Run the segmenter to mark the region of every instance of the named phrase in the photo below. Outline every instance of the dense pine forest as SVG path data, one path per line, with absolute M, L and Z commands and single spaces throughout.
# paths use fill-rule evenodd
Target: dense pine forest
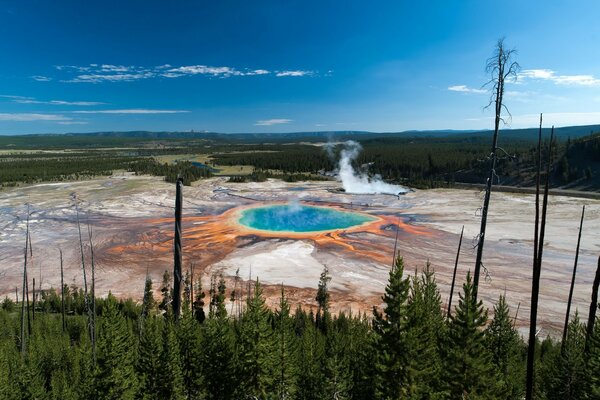
M 184 176 L 184 184 L 209 176 L 221 166 L 233 166 L 246 165 L 254 167 L 254 173 L 243 176 L 230 175 L 232 181 L 261 181 L 271 177 L 291 181 L 323 179 L 322 173 L 335 170 L 342 145 L 338 145 L 328 152 L 327 146 L 304 143 L 254 143 L 249 136 L 246 142 L 235 142 L 183 139 L 165 139 L 161 141 L 144 141 L 134 138 L 90 137 L 82 136 L 72 143 L 74 147 L 67 150 L 56 148 L 61 142 L 54 136 L 41 140 L 35 150 L 13 150 L 0 154 L 0 188 L 22 184 L 83 179 L 110 175 L 114 172 L 125 170 L 137 173 L 161 176 L 173 183 L 178 175 Z M 355 162 L 355 167 L 380 176 L 387 181 L 422 188 L 452 186 L 456 183 L 484 183 L 488 169 L 489 137 L 480 135 L 464 134 L 442 137 L 402 137 L 381 135 L 356 136 L 363 149 Z M 573 139 L 565 138 L 555 143 L 553 152 L 554 168 L 550 186 L 596 191 L 600 188 L 600 163 L 597 158 L 600 133 Z M 498 157 L 496 172 L 498 184 L 513 186 L 534 186 L 536 142 L 531 136 L 520 137 L 511 134 L 504 140 L 502 157 Z M 194 154 L 203 154 L 209 157 L 211 169 L 190 164 L 186 158 Z M 99 144 L 118 144 L 131 147 L 119 149 L 102 148 L 88 149 L 92 138 L 101 139 Z M 160 156 L 183 157 L 176 162 L 160 162 Z
M 273 310 L 267 308 L 258 279 L 243 289 L 228 290 L 222 277 L 213 277 L 207 292 L 187 274 L 184 280 L 182 315 L 176 320 L 171 307 L 173 299 L 172 279 L 166 271 L 160 286 L 161 298 L 154 299 L 153 282 L 147 278 L 142 305 L 110 296 L 96 299 L 94 313 L 86 313 L 86 297 L 83 290 L 65 285 L 60 292 L 51 290 L 36 294 L 19 304 L 4 298 L 0 313 L 0 399 L 522 399 L 524 394 L 526 346 L 514 327 L 514 310 L 509 309 L 505 298 L 500 296 L 493 310 L 493 318 L 487 320 L 490 313 L 475 297 L 470 273 L 466 279 L 457 303 L 449 316 L 443 308 L 434 273 L 427 265 L 421 274 L 407 274 L 402 258 L 398 257 L 382 297 L 383 304 L 368 315 L 330 314 L 329 307 L 330 296 L 328 285 L 332 277 L 324 270 L 318 283 L 315 309 L 291 309 L 282 287 L 279 305 Z M 592 336 L 587 338 L 585 326 L 575 314 L 570 323 L 566 342 L 561 343 L 549 338 L 537 343 L 535 399 L 600 399 L 600 329 L 597 324 Z

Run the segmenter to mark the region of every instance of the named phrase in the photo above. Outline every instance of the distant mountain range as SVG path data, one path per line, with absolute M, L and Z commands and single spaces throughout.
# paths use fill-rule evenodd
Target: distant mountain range
M 325 131 L 278 133 L 227 133 L 184 131 L 172 132 L 164 131 L 160 132 L 146 131 L 124 131 L 81 133 L 68 133 L 63 136 L 94 136 L 151 139 L 207 139 L 211 140 L 220 139 L 240 141 L 263 141 L 267 140 L 278 141 L 321 141 L 331 139 L 340 140 L 355 139 L 364 139 L 376 137 L 409 137 L 422 138 L 461 137 L 484 136 L 492 134 L 493 130 L 409 130 L 398 132 L 343 131 Z M 555 136 L 562 139 L 582 137 L 600 131 L 600 125 L 587 125 L 583 126 L 574 126 L 555 128 Z M 501 129 L 502 137 L 514 139 L 535 140 L 538 134 L 539 128 L 527 128 L 523 129 Z M 544 134 L 549 134 L 551 128 L 544 128 Z

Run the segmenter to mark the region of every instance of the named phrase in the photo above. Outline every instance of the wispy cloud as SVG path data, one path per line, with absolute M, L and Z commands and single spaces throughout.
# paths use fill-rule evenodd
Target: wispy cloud
M 282 124 L 286 124 L 294 121 L 290 119 L 268 119 L 266 120 L 260 120 L 256 121 L 255 126 L 269 126 Z
M 519 72 L 518 81 L 521 82 L 526 79 L 537 80 L 544 80 L 552 82 L 559 85 L 578 86 L 600 86 L 600 80 L 592 75 L 585 74 L 581 75 L 558 75 L 555 71 L 548 69 L 530 69 Z
M 93 101 L 76 101 L 54 100 L 46 101 L 42 100 L 38 100 L 33 97 L 20 96 L 12 95 L 0 95 L 0 98 L 7 98 L 16 103 L 23 104 L 42 104 L 47 105 L 70 106 L 90 106 L 103 105 L 108 103 Z
M 84 110 L 72 111 L 72 113 L 79 114 L 167 114 L 188 113 L 188 110 L 173 110 L 151 109 L 114 109 L 110 110 Z
M 449 86 L 447 89 L 450 91 L 466 93 L 473 93 L 478 94 L 487 93 L 487 91 L 483 89 L 481 89 L 471 88 L 465 85 L 452 85 L 454 86 Z
M 0 113 L 0 121 L 16 121 L 20 122 L 41 121 L 59 121 L 61 122 L 70 121 L 73 119 L 63 115 L 57 114 L 26 113 Z
M 82 101 L 68 101 L 58 100 L 44 101 L 29 99 L 15 99 L 14 102 L 22 104 L 43 104 L 54 105 L 77 106 L 93 106 L 107 104 L 102 102 Z
M 35 76 L 31 76 L 32 79 L 37 81 L 40 82 L 45 82 L 52 81 L 52 78 L 45 76 L 37 75 Z
M 107 64 L 91 64 L 87 66 L 61 65 L 55 66 L 56 70 L 69 76 L 62 78 L 61 82 L 78 83 L 124 82 L 128 82 L 156 78 L 167 78 L 171 79 L 196 75 L 221 78 L 273 75 L 277 77 L 298 77 L 315 75 L 316 71 L 300 70 L 271 71 L 266 69 L 253 69 L 245 68 L 241 69 L 228 66 L 191 65 L 175 66 L 168 64 L 150 67 L 130 66 Z
M 287 71 L 280 71 L 276 72 L 276 76 L 279 77 L 297 77 L 310 76 L 314 74 L 314 72 L 313 71 L 293 70 L 289 70 Z
M 89 123 L 86 121 L 59 121 L 58 124 L 65 125 L 85 125 Z

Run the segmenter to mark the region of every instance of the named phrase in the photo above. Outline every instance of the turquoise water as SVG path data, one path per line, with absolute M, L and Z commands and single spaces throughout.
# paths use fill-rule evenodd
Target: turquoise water
M 362 214 L 347 212 L 329 208 L 294 204 L 285 204 L 251 208 L 243 211 L 239 220 L 240 224 L 255 229 L 280 232 L 304 232 L 323 231 L 347 228 L 375 220 L 375 218 Z

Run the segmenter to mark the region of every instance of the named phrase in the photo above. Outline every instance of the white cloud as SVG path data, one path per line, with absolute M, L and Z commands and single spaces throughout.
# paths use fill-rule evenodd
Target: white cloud
M 294 120 L 288 119 L 270 119 L 266 120 L 260 120 L 256 121 L 255 126 L 269 126 L 281 124 L 286 124 L 291 122 Z
M 45 76 L 38 75 L 34 76 L 31 76 L 32 79 L 41 82 L 47 82 L 52 80 L 52 78 Z
M 0 121 L 16 121 L 20 122 L 41 121 L 70 121 L 73 119 L 63 115 L 55 114 L 49 114 L 27 113 L 0 113 Z
M 449 86 L 447 89 L 450 91 L 466 93 L 474 93 L 478 94 L 487 93 L 487 91 L 483 89 L 479 89 L 471 88 L 465 85 L 455 85 L 453 86 Z
M 285 71 L 278 71 L 276 74 L 277 77 L 296 77 L 309 76 L 313 74 L 313 72 L 311 71 L 297 70 L 289 70 Z
M 107 104 L 102 102 L 82 101 L 66 101 L 60 100 L 42 101 L 26 98 L 28 99 L 16 99 L 12 101 L 22 104 L 42 104 L 55 105 L 78 106 L 93 106 Z
M 114 109 L 112 110 L 84 110 L 72 111 L 72 113 L 79 114 L 168 114 L 185 113 L 190 112 L 186 110 L 172 110 L 150 109 Z
M 111 82 L 124 81 L 133 81 L 151 78 L 155 76 L 155 74 L 151 72 L 145 72 L 143 73 L 128 73 L 124 74 L 120 73 L 114 74 L 85 74 L 79 75 L 72 79 L 63 81 L 70 83 L 98 83 L 107 81 Z
M 203 65 L 194 65 L 190 66 L 184 66 L 170 69 L 166 72 L 170 73 L 186 75 L 195 75 L 200 74 L 207 75 L 228 77 L 233 76 L 239 76 L 243 75 L 243 73 L 233 68 L 229 67 L 214 67 Z
M 84 121 L 59 121 L 58 124 L 65 125 L 85 125 L 89 123 L 85 121 Z
M 291 77 L 314 76 L 315 71 L 295 70 L 271 71 L 263 68 L 255 69 L 250 69 L 246 68 L 240 69 L 228 66 L 189 65 L 179 66 L 174 66 L 167 64 L 151 67 L 130 66 L 107 64 L 90 64 L 86 66 L 60 65 L 54 67 L 60 72 L 71 76 L 61 82 L 79 83 L 122 82 L 127 82 L 160 77 L 173 79 L 181 77 L 198 75 L 225 78 L 247 76 L 274 75 L 278 77 Z
M 547 80 L 559 85 L 578 86 L 600 86 L 600 79 L 596 78 L 592 75 L 557 75 L 555 71 L 548 69 L 530 69 L 528 70 L 524 70 L 519 73 L 518 80 L 523 81 L 524 79 L 541 80 Z

